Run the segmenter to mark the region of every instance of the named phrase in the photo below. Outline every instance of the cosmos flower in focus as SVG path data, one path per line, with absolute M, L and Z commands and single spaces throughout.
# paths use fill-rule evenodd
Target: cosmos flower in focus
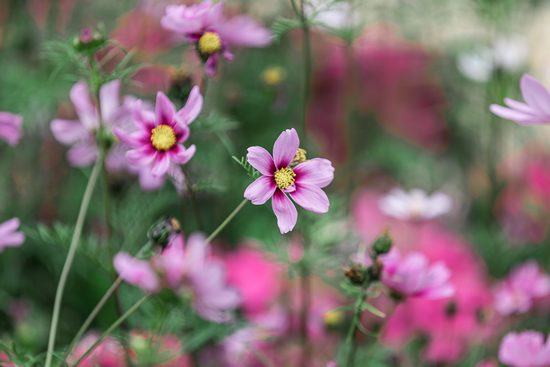
M 9 247 L 19 247 L 24 243 L 25 239 L 25 234 L 22 232 L 18 232 L 17 229 L 20 225 L 20 220 L 17 218 L 13 218 L 0 224 L 0 252 L 2 252 L 4 248 Z
M 511 332 L 505 335 L 500 345 L 499 352 L 499 360 L 504 363 L 512 367 L 546 367 L 550 365 L 550 341 L 544 342 L 544 335 L 539 332 L 531 330 L 527 330 L 519 333 Z
M 506 97 L 503 102 L 509 107 L 504 107 L 493 103 L 490 107 L 490 111 L 502 118 L 514 121 L 521 125 L 534 125 L 550 123 L 550 93 L 538 80 L 527 74 L 524 74 L 521 79 L 520 86 L 523 98 L 526 103 L 516 101 Z
M 142 104 L 140 100 L 135 103 L 133 111 L 134 122 L 137 132 L 129 133 L 115 126 L 112 131 L 124 144 L 132 148 L 126 154 L 129 164 L 136 166 L 152 166 L 152 176 L 162 176 L 168 172 L 172 164 L 186 164 L 193 156 L 196 150 L 194 144 L 187 148 L 179 144 L 184 142 L 188 139 L 190 132 L 188 125 L 192 123 L 201 112 L 203 100 L 198 87 L 194 87 L 185 106 L 181 110 L 176 112 L 176 108 L 164 93 L 158 91 L 156 102 L 155 113 L 142 108 Z
M 224 5 L 224 0 L 213 6 L 211 0 L 206 0 L 200 3 L 191 6 L 181 5 L 170 5 L 166 7 L 166 14 L 161 20 L 161 25 L 166 29 L 177 33 L 186 36 L 187 42 L 196 44 L 198 53 L 205 63 L 205 71 L 208 76 L 214 76 L 217 70 L 219 55 L 229 61 L 233 60 L 234 56 L 230 51 L 230 46 L 237 47 L 265 47 L 272 43 L 272 35 L 271 31 L 263 27 L 255 20 L 246 15 L 240 15 L 227 20 L 223 19 L 222 12 Z
M 273 157 L 264 148 L 257 146 L 249 147 L 247 157 L 249 163 L 263 175 L 250 184 L 245 191 L 244 197 L 250 200 L 255 205 L 261 205 L 271 198 L 273 211 L 277 217 L 277 223 L 282 234 L 287 233 L 293 229 L 297 220 L 297 210 L 287 194 L 299 205 L 305 209 L 322 215 L 327 212 L 330 204 L 327 196 L 322 189 L 330 184 L 334 177 L 334 168 L 329 160 L 318 158 L 307 160 L 303 157 L 297 165 L 291 165 L 295 159 L 296 154 L 304 151 L 299 149 L 299 138 L 295 129 L 290 129 L 283 132 L 276 141 L 273 148 Z
M 403 190 L 398 188 L 394 188 L 385 196 L 379 200 L 379 208 L 385 214 L 392 217 L 403 220 L 422 220 L 431 219 L 448 213 L 452 207 L 452 200 L 448 195 L 441 192 L 436 192 L 429 196 L 423 190 L 417 189 L 413 189 L 408 193 Z
M 6 112 L 0 112 L 0 138 L 7 142 L 9 145 L 13 146 L 17 144 L 23 135 L 22 131 L 23 117 L 19 115 Z

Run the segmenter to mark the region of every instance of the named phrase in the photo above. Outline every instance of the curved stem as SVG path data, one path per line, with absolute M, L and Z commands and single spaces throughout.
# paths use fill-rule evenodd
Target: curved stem
M 101 170 L 103 161 L 102 157 L 98 157 L 89 179 L 80 208 L 75 228 L 69 249 L 69 251 L 61 274 L 56 293 L 48 344 L 46 362 L 45 367 L 49 367 L 51 366 L 58 322 L 61 304 L 66 283 L 80 237 L 87 211 L 97 179 Z
M 100 342 L 108 335 L 113 331 L 130 316 L 142 305 L 147 301 L 148 301 L 152 294 L 147 294 L 135 304 L 125 313 L 112 324 L 96 341 L 71 367 L 76 367 Z
M 219 233 L 236 215 L 248 201 L 248 199 L 244 199 L 239 205 L 218 227 L 206 240 L 206 243 L 208 243 L 219 234 Z

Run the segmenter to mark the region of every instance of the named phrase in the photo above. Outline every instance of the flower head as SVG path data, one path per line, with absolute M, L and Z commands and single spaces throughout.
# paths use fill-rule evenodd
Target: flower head
M 326 213 L 330 207 L 328 198 L 322 189 L 330 184 L 334 177 L 334 168 L 329 160 L 316 158 L 300 163 L 292 168 L 290 166 L 299 148 L 299 137 L 294 128 L 283 132 L 276 141 L 273 148 L 273 158 L 264 148 L 256 146 L 248 148 L 247 158 L 249 163 L 263 175 L 250 184 L 244 193 L 244 197 L 250 200 L 255 205 L 263 204 L 272 197 L 272 207 L 277 219 L 278 225 L 281 233 L 287 233 L 293 229 L 297 220 L 297 210 L 286 194 L 290 195 L 295 202 L 305 209 L 320 214 Z
M 125 353 L 121 344 L 114 338 L 110 336 L 107 336 L 79 363 L 79 366 L 86 367 L 92 367 L 99 366 L 103 367 L 112 366 L 125 366 Z M 87 333 L 75 346 L 72 353 L 67 358 L 68 365 L 71 365 L 79 359 L 97 340 L 101 334 L 92 331 Z
M 6 141 L 9 145 L 13 146 L 18 143 L 22 136 L 22 131 L 23 117 L 20 115 L 14 114 L 7 112 L 0 112 L 0 138 Z
M 164 93 L 158 91 L 155 112 L 149 111 L 142 108 L 142 104 L 139 100 L 134 104 L 133 114 L 136 132 L 129 133 L 117 127 L 113 127 L 113 133 L 126 145 L 132 148 L 126 154 L 129 164 L 136 166 L 152 166 L 152 176 L 162 176 L 168 172 L 172 164 L 186 164 L 193 156 L 197 148 L 193 145 L 186 149 L 181 143 L 188 139 L 190 132 L 188 125 L 193 122 L 200 113 L 202 108 L 203 99 L 199 91 L 198 87 L 194 87 L 185 106 L 181 110 L 176 112 L 176 108 Z
M 13 218 L 0 224 L 0 252 L 2 252 L 4 248 L 9 247 L 19 247 L 24 243 L 25 239 L 25 234 L 22 232 L 18 232 L 17 229 L 20 225 L 20 220 L 17 218 Z
M 245 15 L 237 16 L 229 20 L 223 20 L 222 15 L 224 0 L 213 6 L 211 0 L 206 0 L 198 4 L 190 6 L 182 5 L 170 5 L 166 7 L 166 14 L 161 20 L 161 25 L 166 29 L 177 33 L 186 36 L 188 42 L 195 43 L 199 55 L 205 63 L 205 70 L 208 76 L 212 76 L 216 74 L 219 55 L 230 61 L 235 57 L 229 50 L 230 46 L 243 47 L 264 47 L 271 44 L 272 32 L 263 27 L 255 20 Z
M 512 367 L 545 367 L 550 365 L 550 342 L 544 343 L 544 334 L 531 330 L 527 330 L 519 333 L 512 332 L 505 335 L 500 345 L 499 352 L 499 360 L 504 363 Z
M 509 107 L 505 107 L 494 104 L 490 106 L 490 110 L 496 115 L 505 119 L 512 120 L 521 125 L 533 125 L 550 123 L 550 93 L 538 80 L 527 74 L 524 74 L 521 79 L 520 86 L 523 98 L 526 103 L 519 102 L 508 98 L 504 98 L 504 103 Z
M 436 192 L 429 196 L 423 190 L 417 189 L 413 189 L 408 193 L 398 188 L 394 188 L 385 196 L 379 200 L 379 206 L 381 211 L 388 215 L 399 219 L 406 220 L 417 219 L 421 220 L 430 219 L 446 214 L 451 210 L 452 204 L 452 200 L 448 195 L 441 192 Z

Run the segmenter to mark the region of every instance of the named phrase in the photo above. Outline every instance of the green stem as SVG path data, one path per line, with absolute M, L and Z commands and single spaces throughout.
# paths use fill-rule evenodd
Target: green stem
M 302 358 L 300 365 L 304 367 L 308 367 L 310 364 L 310 351 L 308 341 L 308 334 L 307 330 L 309 313 L 311 301 L 311 285 L 309 275 L 309 268 L 302 258 L 301 265 L 301 269 L 300 292 L 301 296 L 300 325 L 300 341 L 303 349 Z
M 97 340 L 71 367 L 76 367 L 82 360 L 84 358 L 108 335 L 113 331 L 130 316 L 146 302 L 153 295 L 147 294 L 135 304 L 125 313 L 112 324 Z
M 208 243 L 219 234 L 219 233 L 236 215 L 244 206 L 248 201 L 248 199 L 244 199 L 234 211 L 226 218 L 210 236 L 206 239 L 206 243 Z
M 307 105 L 310 95 L 311 73 L 312 66 L 311 43 L 310 30 L 307 21 L 304 4 L 304 0 L 300 0 L 300 7 L 297 7 L 296 0 L 292 0 L 292 5 L 295 12 L 302 22 L 302 29 L 304 34 L 303 53 L 303 105 L 302 116 L 300 126 L 300 133 L 305 139 L 306 133 Z
M 56 293 L 53 312 L 48 344 L 46 362 L 45 367 L 49 367 L 51 366 L 55 342 L 57 327 L 59 319 L 60 309 L 64 291 L 69 272 L 71 268 L 76 250 L 81 234 L 88 207 L 92 196 L 95 185 L 102 167 L 103 157 L 98 157 L 88 182 L 80 208 L 75 228 L 69 249 L 69 251 L 61 274 Z
M 364 297 L 363 292 L 357 296 L 355 304 L 352 322 L 348 331 L 346 339 L 346 344 L 349 350 L 346 363 L 346 367 L 352 367 L 354 363 L 355 356 L 356 350 L 356 344 L 354 340 L 354 337 L 356 333 L 359 320 L 359 316 L 361 312 L 361 305 L 363 301 Z

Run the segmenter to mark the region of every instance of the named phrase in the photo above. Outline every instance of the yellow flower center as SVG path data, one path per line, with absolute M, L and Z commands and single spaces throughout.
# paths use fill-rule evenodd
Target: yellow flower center
M 291 168 L 287 167 L 288 168 L 282 168 L 276 171 L 274 175 L 277 186 L 282 190 L 286 189 L 294 184 L 296 175 Z
M 198 48 L 200 53 L 205 55 L 209 55 L 217 51 L 221 48 L 221 41 L 219 37 L 216 33 L 212 32 L 207 32 L 203 34 L 198 43 Z
M 166 151 L 173 147 L 176 143 L 176 138 L 175 134 L 173 130 L 170 126 L 164 125 L 160 125 L 152 130 L 151 141 L 154 147 L 158 150 Z

